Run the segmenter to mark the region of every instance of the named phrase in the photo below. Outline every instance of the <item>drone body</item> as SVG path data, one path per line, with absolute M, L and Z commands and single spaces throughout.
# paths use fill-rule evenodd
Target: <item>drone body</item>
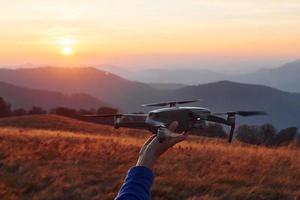
M 150 111 L 146 119 L 146 123 L 156 127 L 156 124 L 163 123 L 161 124 L 167 126 L 170 124 L 174 121 L 177 121 L 179 125 L 176 131 L 180 132 L 185 131 L 189 131 L 195 128 L 198 128 L 205 123 L 204 119 L 206 119 L 208 115 L 209 116 L 211 112 L 208 109 L 200 107 L 172 107 L 168 108 L 159 109 L 151 111 Z
M 178 101 L 161 103 L 149 104 L 141 105 L 144 106 L 169 106 L 168 108 L 164 108 L 152 110 L 147 114 L 126 114 L 104 115 L 88 115 L 87 117 L 115 117 L 114 124 L 114 128 L 124 127 L 137 128 L 141 128 L 149 130 L 155 134 L 157 134 L 162 142 L 167 135 L 173 135 L 167 129 L 168 125 L 172 123 L 173 121 L 177 121 L 179 125 L 176 132 L 188 131 L 201 128 L 205 123 L 207 121 L 224 124 L 230 126 L 231 128 L 228 140 L 230 143 L 232 140 L 235 127 L 235 119 L 236 115 L 246 116 L 261 115 L 265 115 L 266 113 L 259 111 L 241 111 L 221 113 L 212 113 L 209 109 L 201 107 L 177 107 L 178 104 L 182 104 L 196 102 L 201 100 L 193 100 L 189 101 Z M 218 115 L 227 115 L 226 119 Z

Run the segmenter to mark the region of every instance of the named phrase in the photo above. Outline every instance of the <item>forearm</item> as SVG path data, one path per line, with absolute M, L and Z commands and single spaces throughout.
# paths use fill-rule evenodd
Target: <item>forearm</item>
M 121 188 L 115 200 L 146 200 L 150 199 L 150 190 L 153 182 L 154 176 L 153 172 L 148 168 L 143 166 L 138 166 L 131 168 L 128 172 L 128 173 L 124 183 Z

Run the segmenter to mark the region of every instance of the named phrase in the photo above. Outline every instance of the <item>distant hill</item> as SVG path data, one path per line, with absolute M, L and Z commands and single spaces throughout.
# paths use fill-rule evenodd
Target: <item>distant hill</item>
M 149 83 L 147 84 L 154 88 L 158 90 L 174 90 L 182 88 L 188 86 L 184 84 L 170 83 Z
M 230 80 L 247 83 L 251 83 L 267 85 L 287 91 L 294 92 L 300 92 L 300 60 L 296 60 L 298 61 L 291 62 L 284 65 L 278 68 L 261 70 L 255 73 L 231 77 L 232 78 L 229 77 Z
M 150 99 L 158 92 L 150 86 L 146 84 L 127 80 L 113 74 L 92 68 L 43 67 L 45 68 L 32 68 L 11 70 L 9 69 L 0 69 L 0 81 L 9 83 L 24 87 L 37 89 L 58 91 L 64 93 L 85 93 L 95 97 L 118 107 L 125 108 L 128 110 L 134 110 L 139 108 L 140 103 Z
M 186 68 L 182 69 L 151 69 L 136 71 L 128 71 L 114 70 L 114 72 L 123 76 L 129 79 L 149 83 L 158 83 L 153 87 L 163 85 L 160 86 L 164 89 L 166 88 L 164 84 L 169 83 L 180 84 L 193 85 L 202 84 L 219 81 L 226 80 L 244 83 L 260 84 L 269 86 L 277 88 L 283 90 L 291 92 L 300 92 L 300 59 L 293 62 L 291 62 L 279 67 L 270 69 L 263 69 L 258 71 L 254 73 L 240 74 L 236 75 L 220 73 L 204 69 L 190 69 Z M 170 87 L 170 89 L 176 89 L 171 87 Z
M 63 94 L 59 92 L 31 89 L 16 86 L 8 83 L 0 82 L 0 96 L 3 97 L 5 101 L 9 102 L 13 108 L 23 108 L 28 109 L 33 106 L 37 106 L 41 107 L 45 109 L 50 109 L 59 106 L 64 106 L 72 108 L 84 108 L 88 109 L 93 108 L 98 108 L 101 106 L 106 105 L 101 101 L 96 98 L 82 93 L 80 94 Z
M 244 84 L 225 81 L 219 82 L 186 87 L 177 90 L 171 91 L 166 95 L 166 99 L 184 99 L 182 98 L 191 99 L 202 98 L 204 101 L 193 105 L 199 105 L 210 108 L 213 111 L 247 110 L 263 110 L 269 113 L 269 116 L 263 117 L 251 117 L 247 118 L 239 117 L 239 123 L 255 123 L 253 124 L 269 122 L 278 127 L 295 126 L 300 127 L 299 112 L 300 114 L 300 94 L 295 93 L 295 94 L 282 91 L 269 87 L 261 85 Z
M 146 69 L 148 70 L 143 70 L 130 73 L 126 77 L 132 80 L 135 80 L 148 83 L 175 83 L 188 85 L 192 85 L 211 82 L 222 80 L 226 77 L 226 75 L 221 73 L 219 73 L 204 69 Z

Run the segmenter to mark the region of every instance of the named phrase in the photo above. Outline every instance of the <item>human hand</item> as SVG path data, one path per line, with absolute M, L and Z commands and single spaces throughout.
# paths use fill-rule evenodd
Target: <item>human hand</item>
M 174 133 L 174 132 L 178 126 L 178 122 L 174 121 L 169 125 L 168 129 L 172 132 L 171 135 L 173 136 L 166 136 L 163 142 L 160 142 L 157 136 L 155 135 L 152 136 L 145 142 L 140 151 L 139 159 L 138 160 L 136 166 L 143 166 L 147 167 L 151 169 L 159 157 L 171 147 L 180 142 L 186 139 L 188 135 L 186 132 L 184 132 L 180 134 Z

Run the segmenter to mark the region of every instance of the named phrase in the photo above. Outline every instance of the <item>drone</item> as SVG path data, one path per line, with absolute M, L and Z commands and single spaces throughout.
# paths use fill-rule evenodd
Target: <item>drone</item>
M 146 104 L 141 105 L 144 107 L 165 107 L 163 108 L 155 109 L 146 114 L 118 114 L 96 115 L 85 115 L 85 117 L 114 117 L 114 128 L 118 129 L 118 128 L 122 127 L 133 128 L 140 128 L 148 130 L 155 134 L 160 142 L 162 142 L 168 137 L 176 137 L 177 135 L 172 132 L 167 128 L 172 122 L 177 121 L 178 125 L 176 132 L 185 132 L 189 131 L 203 127 L 206 121 L 211 122 L 222 124 L 230 127 L 230 132 L 228 136 L 228 142 L 231 143 L 232 141 L 236 124 L 236 115 L 242 116 L 244 117 L 260 115 L 266 115 L 267 113 L 260 111 L 233 111 L 217 113 L 212 113 L 208 108 L 198 107 L 188 107 L 186 106 L 180 107 L 177 105 L 192 103 L 201 101 L 201 99 L 194 100 L 174 101 L 167 102 Z

